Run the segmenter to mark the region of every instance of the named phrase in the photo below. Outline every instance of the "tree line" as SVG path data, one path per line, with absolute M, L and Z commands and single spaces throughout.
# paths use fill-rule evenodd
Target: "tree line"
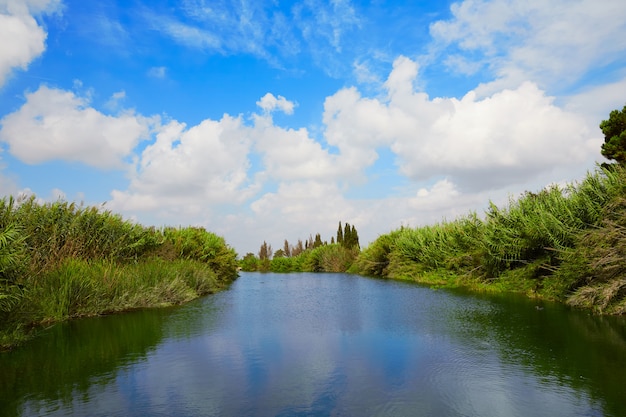
M 245 271 L 278 272 L 292 272 L 305 271 L 320 272 L 324 271 L 331 272 L 342 272 L 347 271 L 360 251 L 358 232 L 355 226 L 346 222 L 343 226 L 340 220 L 335 237 L 331 236 L 330 244 L 327 240 L 323 241 L 320 233 L 312 234 L 304 241 L 300 239 L 293 245 L 286 238 L 282 247 L 275 251 L 265 240 L 261 245 L 257 254 L 247 253 L 240 262 L 240 268 Z

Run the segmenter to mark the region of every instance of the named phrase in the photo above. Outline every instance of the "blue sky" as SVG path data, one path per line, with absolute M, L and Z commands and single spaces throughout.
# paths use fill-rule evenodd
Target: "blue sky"
M 319 233 L 329 241 L 340 221 L 356 225 L 363 247 L 378 236 L 401 226 L 421 226 L 477 211 L 480 215 L 490 200 L 501 204 L 527 190 L 579 180 L 601 160 L 599 122 L 626 103 L 626 6 L 619 0 L 483 1 L 272 1 L 137 0 L 94 2 L 74 0 L 0 0 L 0 195 L 34 194 L 43 201 L 62 199 L 101 206 L 146 225 L 198 225 L 222 235 L 241 254 L 256 252 L 264 240 L 276 247 Z

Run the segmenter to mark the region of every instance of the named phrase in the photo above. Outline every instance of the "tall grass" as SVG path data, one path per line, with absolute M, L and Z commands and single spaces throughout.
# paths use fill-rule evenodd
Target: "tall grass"
M 201 228 L 149 228 L 124 220 L 121 216 L 93 207 L 85 207 L 63 201 L 41 204 L 33 197 L 19 201 L 10 198 L 0 199 L 0 348 L 9 346 L 24 337 L 24 332 L 40 324 L 80 316 L 100 314 L 144 307 L 177 304 L 222 288 L 237 276 L 236 253 L 222 238 Z
M 424 282 L 450 283 L 477 286 L 487 289 L 523 291 L 532 295 L 561 300 L 580 306 L 595 306 L 603 312 L 626 312 L 626 281 L 622 278 L 626 272 L 626 176 L 626 170 L 620 166 L 589 173 L 583 181 L 563 188 L 553 186 L 536 193 L 528 192 L 501 208 L 491 204 L 482 221 L 474 214 L 449 222 L 417 228 L 402 228 L 380 237 L 361 253 L 355 264 L 360 273 L 396 278 L 413 279 Z

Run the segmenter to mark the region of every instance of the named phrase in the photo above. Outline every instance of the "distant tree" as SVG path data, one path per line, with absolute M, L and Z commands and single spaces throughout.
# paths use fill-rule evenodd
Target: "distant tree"
M 258 256 L 260 260 L 270 259 L 272 256 L 272 250 L 271 245 L 269 245 L 264 241 L 260 248 Z
M 342 225 L 340 220 L 337 232 L 337 237 L 336 242 L 339 244 L 343 244 L 344 237 L 343 234 Z
M 359 248 L 359 240 L 358 233 L 354 225 L 351 226 L 349 223 L 345 223 L 342 234 L 340 233 L 341 229 L 341 221 L 340 226 L 337 234 L 339 238 L 341 234 L 342 238 L 341 242 L 338 241 L 342 246 L 348 249 Z
M 331 245 L 334 244 L 335 244 L 335 240 L 334 237 L 331 236 Z
M 351 247 L 349 248 L 360 248 L 358 234 L 354 225 L 352 225 L 351 232 Z
M 247 253 L 243 258 L 240 263 L 240 265 L 243 271 L 252 272 L 252 271 L 256 271 L 258 267 L 257 265 L 258 261 L 258 258 L 252 253 Z
M 626 165 L 626 104 L 622 110 L 623 111 L 613 110 L 610 115 L 609 119 L 604 120 L 599 124 L 605 138 L 601 150 L 601 154 L 609 160 L 614 160 L 621 165 Z
M 292 248 L 291 253 L 292 257 L 295 257 L 299 255 L 303 252 L 304 252 L 305 248 L 304 248 L 302 240 L 298 239 L 297 244 Z
M 280 258 L 285 257 L 285 253 L 283 249 L 278 249 L 274 254 L 273 258 Z
M 315 248 L 319 247 L 323 245 L 323 243 L 321 239 L 321 236 L 318 232 L 315 237 L 315 239 L 313 243 L 313 248 Z
M 288 241 L 285 239 L 283 248 L 284 256 L 287 257 L 291 257 L 291 248 Z
M 343 235 L 343 246 L 348 248 L 350 247 L 351 237 L 351 229 L 349 223 L 345 223 Z

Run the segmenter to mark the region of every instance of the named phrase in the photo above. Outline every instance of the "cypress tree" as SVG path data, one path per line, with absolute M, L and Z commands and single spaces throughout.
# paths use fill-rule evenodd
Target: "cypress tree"
M 355 248 L 360 248 L 358 234 L 354 225 L 352 225 L 351 232 L 351 239 L 352 241 L 351 248 L 357 247 Z
M 343 244 L 344 237 L 343 234 L 342 225 L 340 220 L 337 232 L 337 236 L 336 241 L 338 244 Z

